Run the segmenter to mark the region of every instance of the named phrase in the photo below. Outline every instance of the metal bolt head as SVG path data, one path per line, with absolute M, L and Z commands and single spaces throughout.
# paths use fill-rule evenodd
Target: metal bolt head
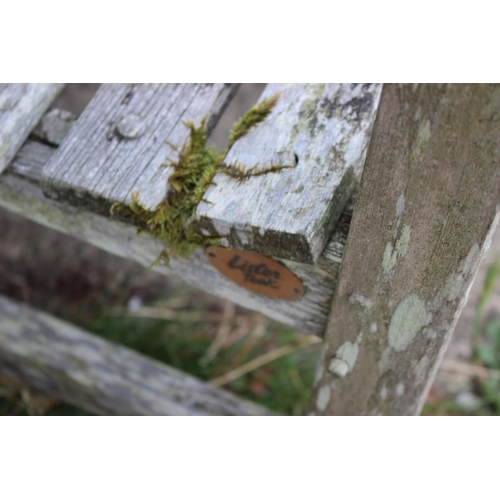
M 349 365 L 344 361 L 340 359 L 336 358 L 335 358 L 330 361 L 330 363 L 328 369 L 330 373 L 337 376 L 342 378 L 346 376 L 349 371 Z
M 120 120 L 116 126 L 116 130 L 120 136 L 126 139 L 134 139 L 138 138 L 143 135 L 146 129 L 146 125 L 144 120 L 137 115 L 131 114 L 124 117 Z

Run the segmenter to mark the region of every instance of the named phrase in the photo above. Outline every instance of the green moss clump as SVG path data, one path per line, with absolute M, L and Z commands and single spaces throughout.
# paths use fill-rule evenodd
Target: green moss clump
M 246 113 L 234 126 L 229 138 L 228 148 L 222 154 L 207 146 L 206 118 L 198 128 L 191 122 L 185 123 L 190 131 L 189 137 L 178 154 L 177 161 L 170 160 L 163 165 L 175 169 L 168 182 L 170 188 L 166 198 L 153 210 L 146 209 L 138 200 L 138 193 L 132 194 L 132 203 L 128 206 L 122 203 L 115 203 L 111 208 L 111 214 L 119 214 L 138 226 L 138 232 L 145 230 L 161 241 L 165 247 L 152 266 L 160 262 L 168 265 L 171 257 L 188 257 L 196 247 L 216 244 L 220 239 L 207 237 L 197 232 L 193 220 L 197 206 L 202 199 L 215 174 L 220 171 L 239 178 L 243 181 L 249 177 L 279 170 L 288 166 L 274 166 L 260 171 L 255 167 L 245 171 L 237 166 L 221 166 L 230 147 L 253 127 L 264 120 L 268 116 L 278 99 L 277 95 L 264 100 Z
M 262 122 L 270 113 L 276 104 L 279 98 L 279 94 L 276 94 L 262 101 L 256 106 L 247 111 L 243 117 L 235 123 L 229 137 L 228 150 L 239 139 L 249 132 L 250 129 L 258 123 Z
M 217 240 L 208 238 L 196 232 L 193 224 L 190 220 L 224 157 L 213 149 L 207 147 L 206 120 L 197 128 L 192 122 L 185 123 L 190 131 L 189 138 L 179 152 L 177 161 L 170 160 L 163 165 L 173 167 L 174 171 L 169 180 L 170 189 L 166 198 L 153 210 L 146 209 L 138 200 L 138 193 L 132 193 L 132 202 L 130 206 L 119 203 L 115 203 L 111 208 L 111 214 L 118 212 L 138 226 L 140 231 L 146 230 L 161 241 L 166 246 L 152 266 L 160 261 L 168 265 L 170 259 L 170 255 L 184 257 L 189 256 L 198 245 L 213 244 Z
M 294 168 L 296 165 L 272 165 L 263 169 L 259 169 L 258 165 L 251 168 L 247 169 L 239 165 L 228 164 L 230 165 L 222 165 L 221 170 L 229 176 L 237 178 L 239 182 L 243 182 L 249 178 L 264 175 L 269 173 L 276 172 L 283 169 L 290 168 Z

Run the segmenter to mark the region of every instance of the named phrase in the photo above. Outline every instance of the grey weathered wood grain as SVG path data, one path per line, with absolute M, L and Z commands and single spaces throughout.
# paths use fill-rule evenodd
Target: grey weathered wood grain
M 55 149 L 47 146 L 46 143 L 50 143 L 54 147 L 59 146 L 71 129 L 77 118 L 74 114 L 61 109 L 55 108 L 45 114 L 42 118 L 38 126 L 33 132 L 34 140 L 28 140 L 19 151 L 13 162 L 12 171 L 38 184 L 41 178 L 43 169 L 54 154 Z M 44 143 L 39 142 L 40 138 Z
M 306 289 L 305 295 L 297 301 L 273 300 L 251 293 L 229 280 L 210 265 L 202 249 L 198 250 L 188 259 L 171 259 L 171 267 L 159 265 L 152 268 L 160 273 L 176 275 L 189 284 L 214 295 L 234 302 L 249 309 L 258 311 L 284 324 L 291 325 L 305 332 L 322 336 L 324 331 L 340 264 L 347 229 L 346 225 L 339 224 L 333 234 L 328 247 L 328 256 L 322 257 L 316 266 L 284 260 L 280 261 L 301 279 Z M 162 248 L 153 238 L 145 234 L 137 235 L 135 227 L 67 204 L 46 198 L 43 194 L 35 178 L 23 177 L 27 173 L 33 173 L 32 166 L 39 161 L 29 156 L 30 152 L 38 153 L 45 148 L 43 156 L 49 156 L 52 149 L 44 145 L 25 145 L 9 171 L 0 176 L 0 205 L 34 221 L 85 241 L 114 254 L 134 261 L 147 267 L 155 260 Z M 19 163 L 17 159 L 25 159 L 30 166 Z
M 419 413 L 467 295 L 481 259 L 488 247 L 491 233 L 497 223 L 500 204 L 500 85 L 387 85 L 383 90 L 349 234 L 340 277 L 326 333 L 325 348 L 318 369 L 312 403 L 312 413 L 332 415 L 373 414 L 400 415 Z
M 381 84 L 269 84 L 263 94 L 261 100 L 280 92 L 280 98 L 269 116 L 233 145 L 225 160 L 225 165 L 239 165 L 246 171 L 257 165 L 257 171 L 273 165 L 296 166 L 261 176 L 251 177 L 242 183 L 237 179 L 220 172 L 214 179 L 216 185 L 210 186 L 196 213 L 200 227 L 205 234 L 224 236 L 227 246 L 246 249 L 277 257 L 310 263 L 318 260 L 361 172 L 379 99 Z
M 51 103 L 63 88 L 65 84 L 8 84 L 0 83 L 0 173 L 6 168 L 30 133 L 34 128 Z
M 32 140 L 28 140 L 19 151 L 17 155 L 13 160 L 11 165 L 7 172 L 11 172 L 25 179 L 34 183 L 38 186 L 41 178 L 43 168 L 54 154 L 55 149 L 45 144 Z
M 9 169 L 0 179 L 0 205 L 52 228 L 74 236 L 120 256 L 133 260 L 148 267 L 159 253 L 160 247 L 147 235 L 137 236 L 134 227 L 118 222 L 45 198 L 40 190 L 39 183 L 43 167 L 54 153 L 55 149 L 35 141 L 28 141 L 21 149 Z M 175 274 L 190 284 L 208 292 L 264 314 L 278 321 L 319 336 L 323 335 L 344 248 L 352 206 L 346 206 L 345 214 L 338 223 L 323 254 L 315 266 L 291 261 L 281 261 L 302 280 L 306 287 L 306 295 L 298 301 L 291 302 L 272 300 L 250 293 L 227 279 L 212 267 L 201 250 L 197 252 L 188 260 L 173 260 L 171 267 L 160 266 L 153 269 L 165 274 Z M 44 133 L 56 137 L 53 127 L 57 130 L 65 129 L 64 123 L 58 125 L 57 120 L 65 120 L 64 113 L 51 113 L 54 119 L 41 121 L 47 124 Z
M 239 398 L 230 393 L 148 358 L 122 346 L 109 342 L 46 314 L 0 296 L 0 373 L 95 414 L 104 415 L 272 415 L 271 411 L 251 402 Z
M 103 214 L 108 214 L 110 206 L 115 202 L 131 203 L 133 192 L 139 193 L 139 200 L 146 206 L 153 209 L 165 198 L 171 169 L 161 165 L 169 158 L 175 158 L 176 153 L 166 141 L 180 148 L 190 133 L 183 122 L 190 120 L 199 124 L 205 117 L 209 117 L 208 126 L 213 127 L 218 117 L 237 89 L 237 84 L 103 84 L 66 137 L 63 143 L 44 170 L 42 184 L 45 193 L 52 198 L 65 201 L 76 206 L 82 206 Z

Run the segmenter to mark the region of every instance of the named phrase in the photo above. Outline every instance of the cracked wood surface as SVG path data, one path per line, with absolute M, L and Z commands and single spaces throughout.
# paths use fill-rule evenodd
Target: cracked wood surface
M 335 295 L 325 337 L 326 341 L 318 367 L 310 412 L 319 415 L 403 415 L 420 413 L 428 390 L 444 353 L 482 257 L 486 251 L 498 218 L 500 199 L 500 85 L 386 85 L 383 90 L 349 234 L 337 291 Z
M 246 171 L 256 166 L 257 171 L 273 165 L 284 165 L 293 167 L 249 178 L 243 182 L 224 173 L 217 174 L 197 210 L 200 228 L 205 235 L 223 236 L 223 245 L 302 262 L 312 263 L 318 260 L 347 201 L 361 173 L 381 90 L 381 84 L 268 84 L 260 100 L 279 93 L 279 98 L 270 115 L 233 145 L 224 161 L 225 165 L 239 165 Z
M 55 148 L 35 141 L 28 141 L 21 149 L 8 170 L 0 178 L 0 205 L 44 225 L 86 241 L 102 249 L 137 262 L 147 267 L 153 262 L 161 250 L 161 246 L 145 234 L 137 236 L 135 227 L 125 223 L 100 216 L 89 211 L 46 198 L 40 189 L 39 180 L 44 166 L 55 152 Z M 290 325 L 311 334 L 323 335 L 344 248 L 348 225 L 349 213 L 348 208 L 345 215 L 339 220 L 326 248 L 316 265 L 311 265 L 282 260 L 283 264 L 301 279 L 306 289 L 305 295 L 299 300 L 293 302 L 269 299 L 252 293 L 233 283 L 211 266 L 202 250 L 197 251 L 188 259 L 172 259 L 171 267 L 159 266 L 152 268 L 160 273 L 176 275 L 192 286 L 261 313 L 284 324 Z M 65 130 L 69 128 L 64 124 L 57 124 L 57 117 L 67 123 L 68 117 L 63 113 L 51 112 L 51 120 L 44 120 L 43 138 L 47 135 L 58 136 L 51 130 Z
M 243 399 L 124 347 L 99 338 L 54 317 L 0 296 L 0 373 L 90 412 L 100 415 L 273 415 L 270 410 Z
M 165 198 L 167 191 L 167 181 L 173 170 L 162 165 L 169 158 L 175 158 L 177 153 L 166 141 L 180 149 L 189 135 L 189 130 L 183 122 L 192 120 L 197 126 L 208 116 L 207 130 L 212 129 L 223 110 L 238 88 L 238 84 L 103 84 L 77 121 L 43 172 L 42 187 L 47 196 L 106 215 L 114 202 L 131 203 L 133 193 L 138 193 L 140 203 L 153 210 Z
M 40 84 L 28 83 L 10 84 L 0 83 L 0 174 L 7 167 L 21 146 L 54 99 L 63 88 L 65 84 L 51 83 Z

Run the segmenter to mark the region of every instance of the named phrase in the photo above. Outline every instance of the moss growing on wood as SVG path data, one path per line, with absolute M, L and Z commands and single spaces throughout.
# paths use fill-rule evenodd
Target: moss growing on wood
M 160 262 L 168 265 L 171 256 L 180 257 L 188 257 L 196 247 L 216 244 L 220 238 L 211 238 L 198 233 L 195 228 L 193 219 L 197 207 L 217 172 L 223 172 L 244 181 L 250 177 L 277 171 L 291 166 L 274 165 L 268 168 L 259 170 L 256 166 L 246 170 L 237 165 L 222 165 L 230 147 L 256 125 L 267 117 L 276 103 L 279 96 L 275 95 L 261 102 L 247 112 L 234 126 L 229 137 L 229 144 L 226 150 L 221 153 L 207 146 L 206 118 L 198 128 L 191 122 L 185 123 L 191 133 L 180 151 L 174 145 L 170 146 L 179 153 L 176 161 L 170 160 L 163 165 L 175 169 L 168 181 L 170 188 L 166 198 L 153 210 L 146 209 L 138 200 L 138 192 L 132 194 L 132 202 L 129 206 L 122 203 L 115 203 L 111 208 L 111 215 L 119 213 L 139 227 L 138 232 L 144 230 L 160 240 L 165 247 L 153 264 Z
M 249 169 L 245 169 L 245 168 L 237 164 L 233 165 L 229 164 L 230 165 L 222 165 L 221 171 L 230 176 L 237 178 L 239 182 L 243 182 L 251 177 L 263 175 L 281 170 L 285 168 L 294 168 L 294 165 L 272 165 L 263 169 L 259 169 L 257 165 Z
M 246 112 L 244 116 L 234 124 L 233 128 L 229 136 L 229 140 L 228 149 L 239 139 L 249 132 L 252 127 L 261 122 L 268 116 L 278 101 L 279 93 L 262 101 L 257 105 Z

